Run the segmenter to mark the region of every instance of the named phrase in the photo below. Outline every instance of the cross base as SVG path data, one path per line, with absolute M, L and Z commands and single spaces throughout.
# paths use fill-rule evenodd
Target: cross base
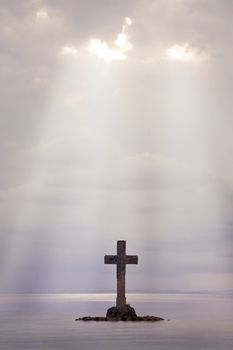
M 119 307 L 112 307 L 107 310 L 106 318 L 109 320 L 120 321 L 133 321 L 137 320 L 138 317 L 134 309 L 128 304 L 126 304 L 123 308 Z

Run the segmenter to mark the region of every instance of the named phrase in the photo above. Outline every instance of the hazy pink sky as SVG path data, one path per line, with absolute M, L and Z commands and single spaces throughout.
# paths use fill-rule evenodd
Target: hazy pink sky
M 233 52 L 233 2 L 228 0 L 98 0 L 44 0 L 0 0 L 0 124 L 1 159 L 0 192 L 0 291 L 91 291 L 115 288 L 115 267 L 103 265 L 103 255 L 115 253 L 117 239 L 127 239 L 128 254 L 139 254 L 139 265 L 128 268 L 127 280 L 129 289 L 151 288 L 193 290 L 223 290 L 232 288 L 233 274 L 232 256 L 233 232 L 233 136 L 233 70 L 232 66 Z

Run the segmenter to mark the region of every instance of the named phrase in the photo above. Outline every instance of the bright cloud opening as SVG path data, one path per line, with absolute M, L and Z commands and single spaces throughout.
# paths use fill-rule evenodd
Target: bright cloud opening
M 200 52 L 197 48 L 193 47 L 192 47 L 187 43 L 186 43 L 182 45 L 174 45 L 168 48 L 165 53 L 165 58 L 170 60 L 174 60 L 182 62 L 195 62 L 202 61 L 207 59 L 207 55 L 202 52 Z
M 116 39 L 113 45 L 111 46 L 106 42 L 100 39 L 96 38 L 92 38 L 89 43 L 88 48 L 87 48 L 90 54 L 104 60 L 108 62 L 116 60 L 123 60 L 127 58 L 126 53 L 131 50 L 132 50 L 132 45 L 127 34 L 125 33 L 128 27 L 132 24 L 132 20 L 128 17 L 126 17 L 120 33 L 118 34 Z
M 78 52 L 78 51 L 75 47 L 71 46 L 66 46 L 62 48 L 62 55 L 67 56 L 76 56 Z
M 132 45 L 129 41 L 127 35 L 124 33 L 120 33 L 120 35 L 119 33 L 115 42 L 115 46 L 117 46 L 121 52 L 126 52 L 131 50 L 132 49 Z
M 120 51 L 122 50 L 117 50 L 113 48 L 109 47 L 107 43 L 102 41 L 99 39 L 91 39 L 89 44 L 88 49 L 91 55 L 94 55 L 107 61 L 120 60 L 122 60 L 126 58 L 126 56 Z
M 44 9 L 40 9 L 38 12 L 37 10 L 36 17 L 38 20 L 43 20 L 48 19 L 49 16 L 47 11 Z
M 131 18 L 127 17 L 126 16 L 125 22 L 127 25 L 131 25 L 132 23 L 132 22 Z

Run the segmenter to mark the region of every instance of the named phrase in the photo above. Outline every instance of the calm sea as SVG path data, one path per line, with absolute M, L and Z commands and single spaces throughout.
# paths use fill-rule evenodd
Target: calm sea
M 75 322 L 75 318 L 86 315 L 93 315 L 104 316 L 107 308 L 113 305 L 115 297 L 111 294 L 22 294 L 20 295 L 0 295 L 0 350 L 28 349 L 33 350 L 44 349 L 49 350 L 53 349 L 74 350 L 113 350 L 117 349 L 128 350 L 146 349 L 167 350 L 191 350 L 195 349 L 228 350 L 233 350 L 233 301 L 232 297 L 201 295 L 129 294 L 126 299 L 136 310 L 138 314 L 144 315 L 148 314 L 160 316 L 167 320 L 155 323 L 112 322 L 92 322 L 88 323 L 82 322 Z

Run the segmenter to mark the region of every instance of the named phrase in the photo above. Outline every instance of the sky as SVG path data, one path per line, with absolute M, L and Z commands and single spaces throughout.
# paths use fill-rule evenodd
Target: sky
M 228 0 L 77 0 L 0 0 L 0 151 L 1 159 L 0 188 L 0 292 L 91 292 L 115 289 L 115 265 L 104 265 L 104 254 L 115 254 L 117 239 L 127 240 L 127 253 L 139 256 L 139 264 L 127 267 L 127 290 L 153 289 L 204 290 L 212 291 L 233 289 L 233 164 L 232 160 L 233 148 L 233 67 L 233 2 Z

